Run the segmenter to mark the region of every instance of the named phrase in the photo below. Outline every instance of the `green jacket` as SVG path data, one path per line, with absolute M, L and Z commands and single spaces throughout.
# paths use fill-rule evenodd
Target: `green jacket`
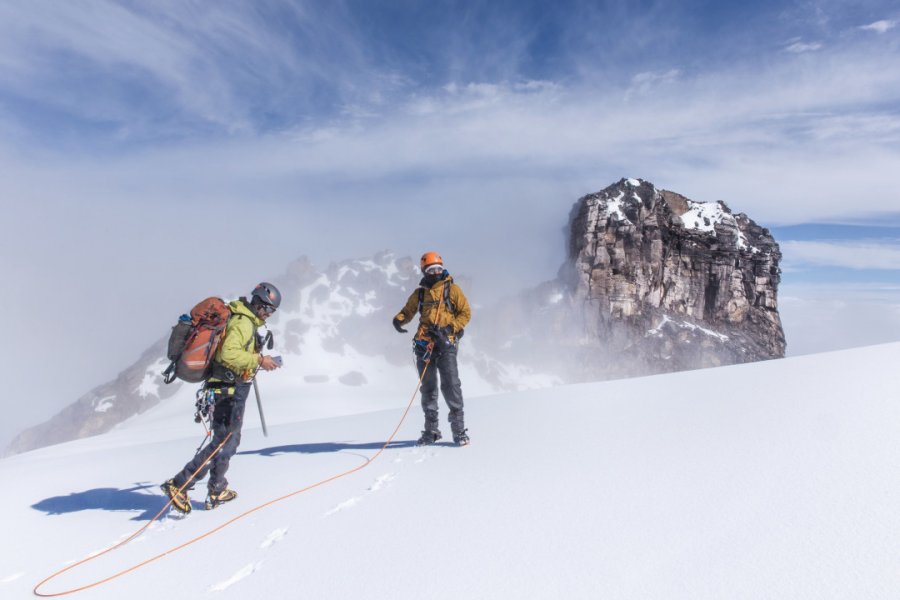
M 218 349 L 214 360 L 234 373 L 239 378 L 244 381 L 250 381 L 254 376 L 259 365 L 260 356 L 256 346 L 257 329 L 265 323 L 254 314 L 243 298 L 229 303 L 232 315 L 227 324 L 223 340 Z M 210 381 L 222 381 L 211 376 Z
M 415 339 L 430 340 L 427 331 L 434 325 L 440 328 L 451 326 L 453 342 L 471 319 L 471 309 L 467 299 L 458 285 L 454 284 L 452 277 L 448 275 L 429 288 L 424 286 L 424 278 L 421 286 L 412 292 L 404 306 L 395 318 L 404 323 L 410 322 L 416 314 L 421 313 Z M 447 307 L 443 301 L 444 286 L 450 286 L 448 300 L 452 306 L 452 310 Z M 419 304 L 419 289 L 424 290 L 421 308 Z

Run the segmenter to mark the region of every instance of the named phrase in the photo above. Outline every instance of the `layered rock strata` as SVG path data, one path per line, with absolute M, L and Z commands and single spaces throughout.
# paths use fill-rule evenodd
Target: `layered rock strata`
M 785 340 L 777 305 L 781 252 L 771 233 L 744 214 L 735 214 L 722 202 L 699 203 L 673 192 L 656 189 L 650 182 L 634 179 L 623 179 L 602 191 L 579 199 L 570 218 L 569 261 L 561 271 L 562 283 L 581 322 L 582 343 L 604 345 L 641 372 L 671 371 L 784 357 Z

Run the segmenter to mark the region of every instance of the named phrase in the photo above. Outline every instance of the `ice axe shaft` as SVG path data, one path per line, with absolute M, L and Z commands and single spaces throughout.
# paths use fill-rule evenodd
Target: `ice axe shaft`
M 268 436 L 267 428 L 263 410 L 261 402 L 260 394 L 258 389 L 258 385 L 256 380 L 254 377 L 253 382 L 253 387 L 256 398 L 258 408 L 262 427 L 263 432 L 266 437 Z

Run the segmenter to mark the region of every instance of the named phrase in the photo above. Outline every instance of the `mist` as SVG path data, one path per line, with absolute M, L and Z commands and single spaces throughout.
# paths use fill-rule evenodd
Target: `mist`
M 277 278 L 293 259 L 306 255 L 321 270 L 333 261 L 369 257 L 382 250 L 416 258 L 427 249 L 440 251 L 449 269 L 472 282 L 468 294 L 476 307 L 553 277 L 564 259 L 564 228 L 573 197 L 547 203 L 530 191 L 494 187 L 488 199 L 459 184 L 398 191 L 390 199 L 368 197 L 369 203 L 333 197 L 316 201 L 234 200 L 181 203 L 167 199 L 68 201 L 54 199 L 17 206 L 15 232 L 3 239 L 4 273 L 2 305 L 7 314 L 22 316 L 11 321 L 16 346 L 4 350 L 5 363 L 19 365 L 7 401 L 15 404 L 15 418 L 5 420 L 0 441 L 6 444 L 19 430 L 45 420 L 98 384 L 112 379 L 154 342 L 167 334 L 177 318 L 202 298 L 213 295 L 231 298 L 247 294 L 259 281 Z M 394 332 L 386 322 L 385 337 Z M 406 299 L 396 298 L 397 309 Z

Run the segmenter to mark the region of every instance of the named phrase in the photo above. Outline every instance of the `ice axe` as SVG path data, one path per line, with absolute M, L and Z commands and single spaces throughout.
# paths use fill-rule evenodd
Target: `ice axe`
M 252 381 L 257 404 L 264 436 L 268 436 L 267 428 L 262 407 L 260 394 L 258 389 L 258 385 L 255 376 Z M 268 330 L 261 346 L 264 346 L 271 351 L 274 345 L 272 332 Z
M 266 437 L 268 436 L 267 428 L 265 420 L 259 391 L 256 379 L 254 377 L 253 382 L 253 387 L 256 398 L 258 408 L 262 427 L 263 432 Z

